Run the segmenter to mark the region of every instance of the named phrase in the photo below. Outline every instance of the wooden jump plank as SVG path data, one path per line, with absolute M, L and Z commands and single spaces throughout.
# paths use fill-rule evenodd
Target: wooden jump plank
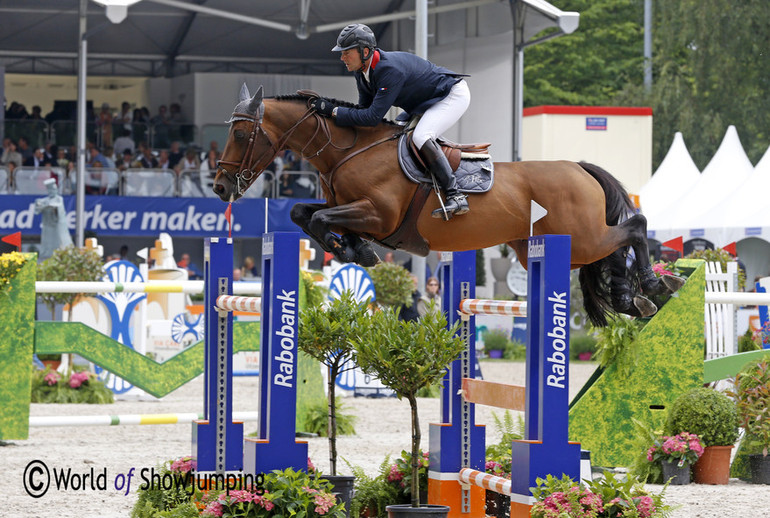
M 512 410 L 525 411 L 525 387 L 521 386 L 493 382 L 475 379 L 463 378 L 462 383 L 463 397 L 468 402 Z

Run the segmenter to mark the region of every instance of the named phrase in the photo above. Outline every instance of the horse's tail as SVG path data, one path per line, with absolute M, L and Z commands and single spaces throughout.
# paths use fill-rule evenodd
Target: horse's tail
M 620 262 L 624 264 L 616 264 L 616 268 L 621 269 L 625 268 L 625 258 L 620 254 L 612 254 L 604 258 L 582 267 L 579 273 L 579 279 L 584 302 L 584 307 L 590 321 L 594 326 L 603 327 L 607 325 L 606 316 L 615 313 L 612 308 L 610 286 L 611 267 L 614 262 Z M 613 225 L 617 224 L 634 212 L 634 206 L 625 189 L 619 181 L 606 171 L 599 167 L 590 163 L 580 162 L 579 165 L 599 183 L 605 193 L 606 205 L 606 225 Z

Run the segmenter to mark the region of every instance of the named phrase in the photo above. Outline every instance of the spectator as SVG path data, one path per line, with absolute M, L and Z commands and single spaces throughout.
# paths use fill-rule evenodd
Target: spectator
M 183 159 L 177 164 L 177 168 L 178 172 L 190 170 L 198 170 L 202 167 L 196 151 L 192 148 L 188 148 L 185 154 Z
M 57 154 L 55 162 L 57 167 L 67 168 L 70 161 L 67 155 L 67 150 L 61 146 L 57 151 Z
M 242 273 L 240 268 L 234 268 L 233 273 L 233 282 L 241 281 L 242 277 Z
M 396 262 L 395 261 L 394 255 L 393 252 L 389 251 L 387 252 L 386 252 L 384 257 L 383 262 L 392 263 Z
M 134 141 L 131 137 L 131 130 L 122 129 L 119 137 L 115 141 L 113 146 L 119 154 L 123 154 L 127 148 L 132 156 L 135 152 L 136 147 Z
M 115 116 L 114 121 L 117 124 L 122 124 L 123 129 L 128 131 L 130 136 L 132 130 L 133 116 L 129 103 L 124 101 L 121 105 L 121 111 Z
M 103 155 L 106 160 L 106 165 L 104 166 L 111 169 L 115 169 L 116 165 L 116 159 L 114 151 L 114 148 L 110 146 L 106 146 L 104 149 Z
M 201 163 L 200 169 L 201 173 L 206 172 L 210 175 L 209 176 L 213 178 L 216 172 L 217 168 L 217 164 L 219 159 L 219 155 L 217 151 L 210 149 L 208 153 L 205 161 Z
M 285 173 L 279 178 L 278 185 L 278 197 L 294 197 L 295 193 L 295 184 L 291 175 Z
M 124 171 L 128 169 L 133 167 L 133 155 L 129 150 L 125 150 L 123 154 L 116 160 L 116 168 L 120 171 Z
M 158 167 L 158 161 L 153 155 L 147 143 L 145 142 L 141 142 L 138 147 L 138 153 L 135 162 L 139 163 L 138 167 L 145 168 L 154 168 Z
M 175 168 L 183 158 L 184 154 L 180 148 L 180 142 L 175 140 L 171 142 L 169 152 L 169 168 Z
M 212 140 L 211 142 L 210 140 L 210 146 L 208 150 L 204 152 L 202 152 L 200 156 L 201 162 L 205 161 L 206 160 L 208 156 L 210 151 L 214 151 L 219 157 L 218 143 L 216 140 Z
M 108 146 L 112 145 L 112 125 L 113 117 L 108 103 L 102 103 L 101 110 L 96 121 L 97 129 L 97 135 L 103 146 Z
M 408 308 L 406 305 L 402 305 L 399 309 L 398 319 L 406 321 L 417 321 L 420 316 L 417 309 L 417 304 L 421 297 L 421 294 L 417 288 L 418 284 L 418 280 L 416 276 L 412 275 L 414 290 L 412 293 L 412 303 Z
M 259 276 L 259 273 L 253 257 L 247 256 L 244 260 L 242 269 L 243 277 L 246 278 L 254 278 Z
M 101 153 L 97 147 L 93 145 L 89 147 L 89 158 L 87 163 L 87 167 L 100 167 L 105 168 L 109 167 L 109 163 L 106 157 Z
M 429 311 L 440 312 L 441 310 L 441 297 L 439 293 L 440 287 L 439 280 L 435 277 L 429 277 L 426 281 L 425 294 L 417 302 L 417 310 L 420 317 L 425 316 Z
M 42 114 L 41 111 L 41 107 L 37 105 L 36 105 L 32 107 L 32 112 L 29 116 L 28 118 L 34 120 L 43 120 Z
M 23 159 L 21 153 L 18 152 L 16 143 L 11 139 L 7 139 L 8 143 L 8 147 L 6 148 L 4 139 L 4 148 L 2 156 L 0 158 L 0 165 L 8 165 L 12 162 L 17 166 L 23 163 Z
M 128 261 L 128 246 L 124 244 L 120 248 L 119 258 L 117 259 L 121 260 Z
M 25 136 L 20 136 L 18 140 L 18 151 L 22 157 L 22 161 L 23 165 L 31 165 L 33 156 L 35 151 L 30 147 L 28 138 Z
M 170 165 L 169 152 L 166 150 L 161 150 L 158 157 L 157 162 L 157 168 L 164 170 L 170 170 L 172 169 Z
M 33 167 L 38 168 L 42 167 L 46 165 L 51 165 L 51 161 L 45 157 L 45 151 L 43 148 L 39 148 L 34 151 L 33 156 L 31 161 L 25 165 Z
M 202 279 L 203 275 L 199 268 L 191 261 L 189 254 L 185 253 L 181 257 L 180 261 L 177 262 L 177 266 L 187 271 L 188 275 L 188 279 L 195 280 Z

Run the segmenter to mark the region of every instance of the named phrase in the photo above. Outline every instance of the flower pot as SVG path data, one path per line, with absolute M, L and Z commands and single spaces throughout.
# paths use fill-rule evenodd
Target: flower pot
M 425 504 L 419 507 L 411 507 L 411 504 L 399 504 L 387 506 L 386 508 L 389 518 L 423 518 L 427 517 L 436 518 L 446 518 L 450 510 L 450 507 L 441 505 Z
M 578 359 L 581 361 L 590 361 L 593 353 L 589 352 L 583 352 L 578 354 Z
M 489 358 L 499 359 L 503 357 L 503 351 L 498 349 L 492 349 L 494 350 L 490 350 L 488 354 Z
M 704 449 L 704 453 L 700 458 L 693 466 L 694 482 L 701 484 L 726 485 L 729 481 L 730 461 L 732 446 L 730 446 L 709 446 Z
M 664 483 L 670 480 L 670 485 L 685 485 L 690 483 L 690 465 L 685 463 L 682 467 L 679 467 L 677 462 L 662 461 L 661 463 L 663 474 L 663 479 Z
M 491 517 L 504 518 L 510 516 L 510 496 L 489 490 L 485 490 L 485 512 L 486 516 Z
M 491 258 L 490 264 L 493 275 L 496 281 L 505 281 L 509 270 L 511 266 L 512 262 L 510 257 Z
M 759 454 L 749 455 L 749 462 L 751 474 L 751 481 L 755 484 L 770 484 L 770 455 L 766 456 Z
M 350 518 L 350 509 L 353 496 L 355 477 L 353 476 L 323 476 L 323 478 L 329 481 L 333 486 L 333 493 L 339 503 L 344 503 L 345 507 L 346 517 Z

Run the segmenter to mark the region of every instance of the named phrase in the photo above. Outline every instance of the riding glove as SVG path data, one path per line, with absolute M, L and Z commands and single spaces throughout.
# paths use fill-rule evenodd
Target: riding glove
M 313 106 L 318 114 L 323 115 L 321 116 L 331 117 L 333 113 L 333 109 L 337 106 L 326 98 L 316 98 L 312 103 Z

